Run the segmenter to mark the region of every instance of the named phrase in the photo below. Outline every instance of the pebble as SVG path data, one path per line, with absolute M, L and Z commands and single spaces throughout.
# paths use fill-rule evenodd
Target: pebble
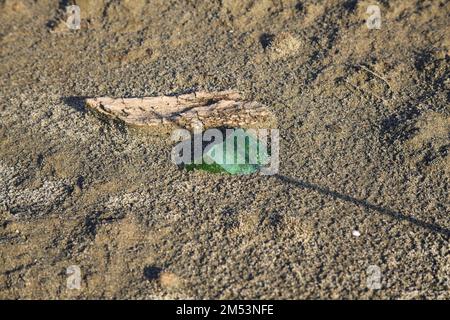
M 362 234 L 357 230 L 353 230 L 352 233 L 353 236 L 358 237 Z

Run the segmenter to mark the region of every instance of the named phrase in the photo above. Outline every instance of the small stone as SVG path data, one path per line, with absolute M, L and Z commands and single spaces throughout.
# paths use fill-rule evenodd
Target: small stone
M 353 230 L 352 233 L 353 236 L 358 237 L 362 234 L 357 230 Z

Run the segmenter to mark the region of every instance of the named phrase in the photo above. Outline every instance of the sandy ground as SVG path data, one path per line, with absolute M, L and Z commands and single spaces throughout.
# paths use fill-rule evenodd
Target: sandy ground
M 378 1 L 382 17 L 381 30 L 369 29 L 365 22 L 370 1 L 198 0 L 75 1 L 81 7 L 82 29 L 72 32 L 61 23 L 62 11 L 71 1 L 0 0 L 0 298 L 61 298 L 286 298 L 403 298 L 450 299 L 449 197 L 450 55 L 450 1 Z M 84 108 L 83 98 L 97 96 L 121 97 L 170 95 L 202 90 L 219 90 L 237 89 L 249 98 L 267 104 L 277 117 L 281 134 L 280 171 L 278 176 L 234 176 L 179 169 L 170 162 L 171 139 L 101 119 Z M 68 289 L 66 267 L 77 264 L 81 272 L 81 289 Z M 380 286 L 366 286 L 377 282 L 378 269 Z

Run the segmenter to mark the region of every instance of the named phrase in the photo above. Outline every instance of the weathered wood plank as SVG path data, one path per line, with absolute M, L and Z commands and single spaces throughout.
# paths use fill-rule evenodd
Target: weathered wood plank
M 276 124 L 276 119 L 274 115 L 266 106 L 254 101 L 245 101 L 239 93 L 232 90 L 216 92 L 198 92 L 176 96 L 166 96 L 135 98 L 115 98 L 103 97 L 86 99 L 87 106 L 110 117 L 119 119 L 132 126 L 154 128 L 158 130 L 179 127 L 188 129 L 224 127 L 241 128 L 274 128 Z

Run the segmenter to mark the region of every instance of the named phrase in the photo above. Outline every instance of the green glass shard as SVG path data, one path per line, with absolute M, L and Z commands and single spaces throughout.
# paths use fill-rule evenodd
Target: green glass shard
M 251 174 L 259 171 L 262 166 L 268 163 L 269 157 L 266 146 L 249 133 L 241 129 L 236 129 L 222 141 L 215 142 L 207 147 L 204 152 L 202 158 L 202 163 L 192 163 L 185 166 L 187 170 L 202 170 L 213 173 L 218 173 L 225 172 L 234 175 L 240 175 Z
M 226 172 L 226 170 L 220 166 L 214 163 L 212 164 L 205 164 L 207 163 L 197 164 L 192 163 L 190 164 L 186 164 L 185 167 L 188 170 L 186 171 L 201 170 L 213 173 L 221 173 Z

